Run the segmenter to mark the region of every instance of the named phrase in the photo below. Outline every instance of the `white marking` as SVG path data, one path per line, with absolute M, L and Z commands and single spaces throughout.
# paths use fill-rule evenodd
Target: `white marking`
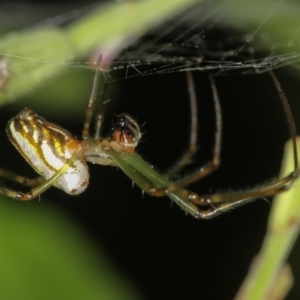
M 10 125 L 11 132 L 13 137 L 15 141 L 19 146 L 21 150 L 21 153 L 23 156 L 31 165 L 37 172 L 43 176 L 46 176 L 49 171 L 42 160 L 39 157 L 34 147 L 32 147 L 24 137 L 14 129 L 14 123 L 13 121 Z
M 80 161 L 79 160 L 75 162 L 75 167 L 70 167 L 66 173 L 61 176 L 57 182 L 56 186 L 65 191 L 66 193 L 76 195 L 82 193 L 86 188 L 88 184 L 89 180 L 89 174 L 87 166 Z
M 51 129 L 51 130 L 63 135 L 65 138 L 69 137 L 70 134 L 67 132 L 66 131 L 66 130 L 61 129 L 56 126 L 50 126 L 52 125 L 48 123 L 47 125 L 47 129 Z
M 44 140 L 43 142 L 42 140 L 41 149 L 43 154 L 46 160 L 51 166 L 51 167 L 57 171 L 64 165 L 64 163 L 61 158 L 59 158 L 54 154 L 52 149 L 51 148 L 48 144 L 46 140 Z M 71 154 L 67 152 L 64 154 L 67 159 L 71 157 Z
M 33 133 L 33 138 L 36 143 L 38 142 L 38 134 L 37 130 L 34 130 Z

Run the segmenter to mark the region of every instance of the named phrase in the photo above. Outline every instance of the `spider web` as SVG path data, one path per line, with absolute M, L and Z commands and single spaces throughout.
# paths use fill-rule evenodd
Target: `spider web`
M 204 1 L 177 17 L 152 30 L 122 52 L 112 64 L 112 70 L 126 69 L 124 77 L 127 78 L 157 74 L 162 74 L 195 70 L 210 73 L 217 75 L 261 73 L 287 65 L 299 68 L 298 64 L 300 56 L 296 42 L 299 37 L 300 23 L 294 24 L 294 28 L 289 28 L 289 34 L 279 41 L 268 29 L 283 14 L 281 9 L 287 1 L 282 1 L 269 3 L 261 17 L 256 19 L 254 24 L 248 28 L 248 32 L 237 30 L 236 26 L 232 26 L 232 2 L 228 1 L 222 3 L 218 2 Z M 245 11 L 245 6 L 241 5 L 237 10 Z
M 116 80 L 149 75 L 182 72 L 189 70 L 195 70 L 212 73 L 218 75 L 257 73 L 261 73 L 287 65 L 299 68 L 298 63 L 300 56 L 297 46 L 300 28 L 300 20 L 287 29 L 284 38 L 279 39 L 270 29 L 276 21 L 284 15 L 283 11 L 293 3 L 291 0 L 267 1 L 259 7 L 260 13 L 244 21 L 251 23 L 247 28 L 240 22 L 242 17 L 236 19 L 236 15 L 247 16 L 247 1 L 239 5 L 234 1 L 209 1 L 205 0 L 159 26 L 154 28 L 138 39 L 134 38 L 126 38 L 118 44 L 112 46 L 107 49 L 102 49 L 96 54 L 103 53 L 108 56 L 111 80 Z M 70 13 L 60 15 L 44 22 L 58 25 L 63 25 L 80 16 L 88 10 L 81 8 Z M 75 62 L 70 64 L 72 67 L 83 68 L 89 68 L 88 62 Z M 253 15 L 253 11 L 249 10 L 248 15 Z M 55 14 L 50 8 L 50 13 Z

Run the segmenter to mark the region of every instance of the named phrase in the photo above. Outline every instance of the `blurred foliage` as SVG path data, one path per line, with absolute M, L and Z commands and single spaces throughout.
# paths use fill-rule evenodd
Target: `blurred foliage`
M 109 2 L 101 6 L 79 20 L 64 28 L 54 25 L 42 24 L 9 34 L 3 36 L 0 40 L 0 51 L 2 54 L 2 58 L 7 65 L 9 76 L 5 85 L 0 94 L 0 103 L 14 100 L 20 96 L 25 94 L 37 86 L 63 71 L 65 65 L 69 62 L 79 57 L 86 56 L 98 47 L 103 47 L 113 41 L 118 40 L 122 40 L 126 37 L 138 38 L 142 34 L 148 29 L 158 24 L 189 6 L 197 0 L 192 0 L 184 1 L 180 0 L 164 1 L 152 0 L 150 1 L 127 1 L 119 3 Z
M 20 205 L 20 203 L 1 196 L 0 207 L 1 214 L 0 223 L 0 235 L 1 239 L 0 256 L 0 299 L 7 299 L 93 299 L 139 299 L 136 293 L 130 288 L 128 284 L 109 263 L 105 254 L 95 249 L 83 232 L 69 220 L 67 216 L 59 212 L 55 207 L 48 205 L 45 199 L 42 206 L 38 201 Z
M 42 206 L 37 200 L 26 205 L 1 196 L 0 207 L 1 215 L 0 219 L 1 227 L 0 234 L 1 238 L 0 257 L 0 299 L 83 299 L 138 299 L 137 295 L 113 268 L 102 253 L 96 252 L 94 247 L 79 229 L 64 215 L 58 212 L 56 207 L 49 206 L 44 198 Z M 76 85 L 80 89 L 70 88 L 59 76 L 51 86 L 49 78 L 59 74 L 64 68 L 64 64 L 76 57 L 86 55 L 100 45 L 124 35 L 139 35 L 149 28 L 187 6 L 194 1 L 146 1 L 122 3 L 111 2 L 63 29 L 55 26 L 49 26 L 41 24 L 3 36 L 0 41 L 0 52 L 10 55 L 0 57 L 6 65 L 9 75 L 0 95 L 1 103 L 16 99 L 34 89 L 43 82 L 49 84 L 45 91 L 49 98 L 32 97 L 33 101 L 47 110 L 50 106 L 45 103 L 54 104 L 55 94 L 52 90 L 52 86 L 56 86 L 55 92 L 59 91 L 61 98 L 57 99 L 61 107 L 65 104 L 70 109 L 70 103 L 64 103 L 65 93 L 69 91 L 75 96 L 82 96 L 82 76 Z M 71 97 L 73 103 L 77 103 L 76 99 Z M 60 111 L 65 115 L 65 111 L 62 107 Z M 72 104 L 72 109 L 76 106 Z

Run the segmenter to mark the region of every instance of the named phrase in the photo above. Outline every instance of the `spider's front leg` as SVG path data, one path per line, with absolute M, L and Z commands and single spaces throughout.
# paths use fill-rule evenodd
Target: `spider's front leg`
M 285 177 L 278 180 L 272 184 L 260 189 L 248 191 L 232 193 L 217 194 L 199 195 L 186 189 L 179 187 L 171 191 L 166 190 L 164 194 L 171 199 L 180 207 L 195 218 L 204 219 L 209 219 L 217 216 L 225 212 L 247 203 L 259 197 L 266 197 L 274 195 L 286 189 L 288 189 L 291 184 L 298 176 L 299 172 L 295 170 Z M 156 171 L 136 153 L 130 153 L 124 150 L 114 142 L 107 142 L 105 150 L 112 158 L 116 163 L 132 181 L 136 183 L 141 189 L 151 195 L 151 190 L 153 186 L 157 188 L 157 190 L 162 190 L 165 186 L 169 186 L 170 182 L 167 178 Z
M 180 189 L 173 192 L 168 193 L 167 196 L 177 204 L 182 209 L 190 214 L 194 217 L 198 219 L 210 219 L 216 217 L 221 214 L 232 209 L 233 209 L 250 201 L 254 199 L 250 198 L 243 199 L 237 200 L 232 201 L 234 202 L 220 202 L 214 203 L 210 196 L 205 196 L 201 197 L 201 196 L 195 193 L 185 189 Z
M 110 142 L 106 139 L 102 144 L 102 148 L 115 162 L 131 180 L 145 192 L 151 195 L 151 190 L 154 185 L 158 189 L 169 185 L 168 179 L 154 170 L 153 167 L 146 162 L 136 153 L 131 153 L 127 151 L 115 142 Z M 213 206 L 208 198 L 202 198 L 196 194 L 184 189 L 180 188 L 172 192 L 165 193 L 166 195 L 185 211 L 196 218 L 210 218 L 216 216 L 223 210 L 224 211 L 227 207 L 235 205 L 230 203 Z

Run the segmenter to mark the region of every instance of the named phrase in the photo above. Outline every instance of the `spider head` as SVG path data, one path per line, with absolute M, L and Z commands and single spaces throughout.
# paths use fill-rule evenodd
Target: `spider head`
M 130 115 L 126 114 L 122 114 L 120 115 L 114 115 L 112 120 L 113 126 L 112 131 L 113 129 L 113 135 L 112 137 L 114 141 L 115 141 L 123 147 L 125 151 L 131 152 L 133 153 L 141 137 L 140 127 L 137 123 Z

